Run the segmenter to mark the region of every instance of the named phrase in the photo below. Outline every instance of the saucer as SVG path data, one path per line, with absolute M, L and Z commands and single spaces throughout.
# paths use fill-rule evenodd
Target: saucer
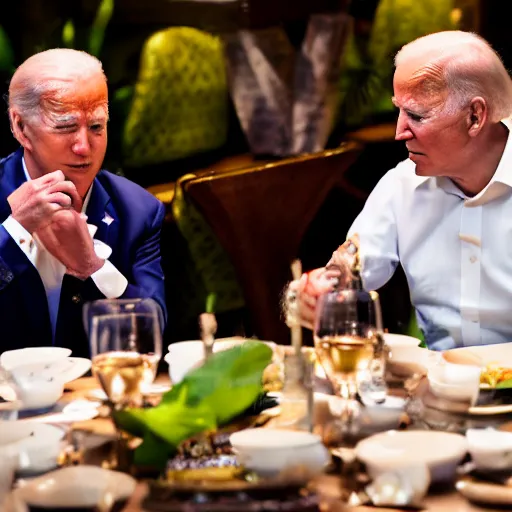
M 458 492 L 468 500 L 477 504 L 486 505 L 494 505 L 502 507 L 512 506 L 512 487 L 480 481 L 469 477 L 465 477 L 456 482 L 455 486 Z
M 11 493 L 11 500 L 19 507 L 15 510 L 26 511 L 28 505 L 48 508 L 50 510 L 59 507 L 63 510 L 72 509 L 71 507 L 96 507 L 100 505 L 105 506 L 104 500 L 108 498 L 108 505 L 120 500 L 128 499 L 136 488 L 136 480 L 127 474 L 105 469 L 95 466 L 82 465 L 80 466 L 71 466 L 56 470 L 39 477 L 29 480 L 22 486 Z

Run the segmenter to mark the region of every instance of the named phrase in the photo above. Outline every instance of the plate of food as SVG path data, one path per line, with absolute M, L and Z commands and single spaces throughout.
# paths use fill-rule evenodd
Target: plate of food
M 501 344 L 495 344 L 460 348 L 444 351 L 443 356 L 447 362 L 456 364 L 477 365 L 482 368 L 481 381 L 481 390 L 491 389 L 512 389 L 512 343 L 505 343 Z

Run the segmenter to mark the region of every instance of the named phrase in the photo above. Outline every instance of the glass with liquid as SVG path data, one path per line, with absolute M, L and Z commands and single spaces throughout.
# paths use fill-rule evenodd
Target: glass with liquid
M 115 299 L 97 301 L 88 305 L 84 318 L 88 329 L 91 348 L 93 374 L 97 379 L 110 401 L 117 406 L 140 405 L 144 389 L 154 381 L 162 351 L 160 309 L 152 299 Z
M 356 399 L 357 395 L 357 378 L 359 373 L 367 371 L 373 361 L 377 339 L 377 326 L 380 322 L 380 311 L 376 294 L 365 292 L 356 281 L 353 287 L 344 289 L 335 289 L 319 297 L 314 334 L 316 355 L 335 391 L 341 398 L 340 407 L 337 411 L 343 432 L 351 432 L 357 429 L 356 423 L 359 407 Z

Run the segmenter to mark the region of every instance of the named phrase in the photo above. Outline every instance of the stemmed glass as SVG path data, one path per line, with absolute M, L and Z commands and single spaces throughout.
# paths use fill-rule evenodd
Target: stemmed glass
M 344 433 L 355 433 L 357 416 L 359 411 L 359 406 L 357 402 L 358 378 L 362 375 L 371 379 L 372 366 L 382 340 L 381 336 L 382 326 L 380 307 L 377 293 L 363 291 L 360 280 L 354 279 L 343 288 L 336 287 L 318 298 L 314 335 L 316 354 L 336 392 L 342 399 L 339 415 L 340 426 Z
M 112 405 L 117 408 L 128 406 L 140 406 L 142 402 L 143 390 L 155 380 L 158 363 L 162 355 L 161 316 L 161 309 L 153 299 L 103 299 L 86 304 L 84 308 L 84 321 L 89 337 L 92 362 L 92 370 Z

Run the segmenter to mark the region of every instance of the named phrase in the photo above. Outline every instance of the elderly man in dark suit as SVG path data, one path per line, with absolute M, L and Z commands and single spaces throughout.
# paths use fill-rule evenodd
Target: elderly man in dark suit
M 20 347 L 56 345 L 71 348 L 75 356 L 89 356 L 89 348 L 82 322 L 82 307 L 84 302 L 102 298 L 154 298 L 166 316 L 163 276 L 160 261 L 160 231 L 164 216 L 164 206 L 150 194 L 134 183 L 101 169 L 107 145 L 108 98 L 106 79 L 99 61 L 87 53 L 66 49 L 53 49 L 33 55 L 16 70 L 9 87 L 9 119 L 12 131 L 22 148 L 0 161 L 0 318 L 1 325 L 0 352 Z

